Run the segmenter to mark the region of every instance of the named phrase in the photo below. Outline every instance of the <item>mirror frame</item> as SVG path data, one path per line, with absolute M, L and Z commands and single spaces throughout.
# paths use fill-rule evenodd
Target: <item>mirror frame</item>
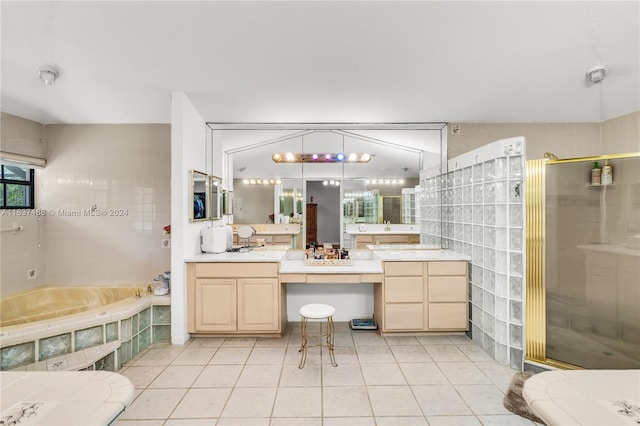
M 222 190 L 222 180 L 220 177 L 209 175 L 209 201 L 210 205 L 209 212 L 209 219 L 214 220 L 222 219 L 221 205 L 223 188 Z
M 209 220 L 210 211 L 209 198 L 209 176 L 205 173 L 195 170 L 190 170 L 190 185 L 189 189 L 190 195 L 190 199 L 189 212 L 190 222 L 195 222 Z M 201 177 L 204 182 L 205 188 L 204 192 L 195 192 L 196 177 Z M 196 213 L 196 211 L 201 209 L 195 205 L 198 200 L 204 210 L 202 214 Z M 204 194 L 204 201 L 202 198 L 202 194 Z

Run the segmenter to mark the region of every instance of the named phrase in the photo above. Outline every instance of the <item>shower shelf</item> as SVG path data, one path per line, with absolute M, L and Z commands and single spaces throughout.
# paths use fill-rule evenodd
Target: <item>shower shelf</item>
M 615 184 L 615 182 L 614 182 L 610 184 L 593 184 L 587 183 L 586 186 L 588 188 L 602 188 L 612 186 L 616 185 Z

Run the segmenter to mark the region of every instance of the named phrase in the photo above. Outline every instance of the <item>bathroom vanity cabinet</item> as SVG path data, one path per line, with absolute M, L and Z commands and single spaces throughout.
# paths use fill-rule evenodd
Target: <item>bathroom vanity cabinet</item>
M 397 262 L 384 262 L 384 281 L 374 289 L 374 313 L 382 332 L 454 331 L 468 331 L 468 294 L 467 261 L 399 261 Z
M 281 334 L 283 329 L 282 311 L 284 292 L 279 283 L 277 262 L 225 263 L 217 262 L 215 263 L 188 263 L 187 271 L 188 332 L 193 333 L 252 334 Z
M 366 234 L 355 234 L 355 239 L 353 247 L 359 249 L 367 249 L 367 245 L 376 244 L 420 244 L 420 234 L 392 234 L 388 233 L 372 234 L 368 233 Z

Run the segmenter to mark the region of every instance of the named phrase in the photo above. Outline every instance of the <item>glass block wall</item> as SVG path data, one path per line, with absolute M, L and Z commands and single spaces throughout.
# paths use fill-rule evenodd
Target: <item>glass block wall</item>
M 439 174 L 434 170 L 421 172 L 421 186 L 423 190 L 421 206 L 424 213 L 421 223 L 422 243 L 436 242 L 442 237 L 442 246 L 470 256 L 470 337 L 497 361 L 522 371 L 524 358 L 524 299 L 525 277 L 524 202 L 525 138 L 517 137 L 498 141 L 449 160 L 447 174 Z

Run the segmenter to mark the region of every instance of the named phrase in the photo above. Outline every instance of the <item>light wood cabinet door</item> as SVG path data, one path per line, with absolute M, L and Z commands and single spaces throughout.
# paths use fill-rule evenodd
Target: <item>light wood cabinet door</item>
M 429 303 L 428 308 L 428 325 L 430 330 L 468 330 L 468 304 L 466 303 Z
M 225 331 L 236 331 L 236 279 L 221 279 L 207 278 L 205 279 L 197 279 L 195 287 L 195 331 L 200 332 Z
M 238 302 L 238 322 L 237 327 L 238 331 L 279 331 L 279 284 L 277 279 L 273 278 L 240 278 L 237 280 Z
M 452 277 L 440 276 L 430 276 L 428 279 L 428 298 L 429 302 L 466 302 L 468 297 L 467 284 L 467 280 L 466 276 L 456 276 Z
M 424 329 L 424 305 L 421 303 L 413 303 L 411 304 L 386 304 L 384 307 L 384 331 L 415 331 Z
M 423 278 L 420 276 L 411 276 L 407 277 L 385 277 L 385 303 L 402 303 L 411 302 L 422 303 L 424 299 L 423 282 Z

